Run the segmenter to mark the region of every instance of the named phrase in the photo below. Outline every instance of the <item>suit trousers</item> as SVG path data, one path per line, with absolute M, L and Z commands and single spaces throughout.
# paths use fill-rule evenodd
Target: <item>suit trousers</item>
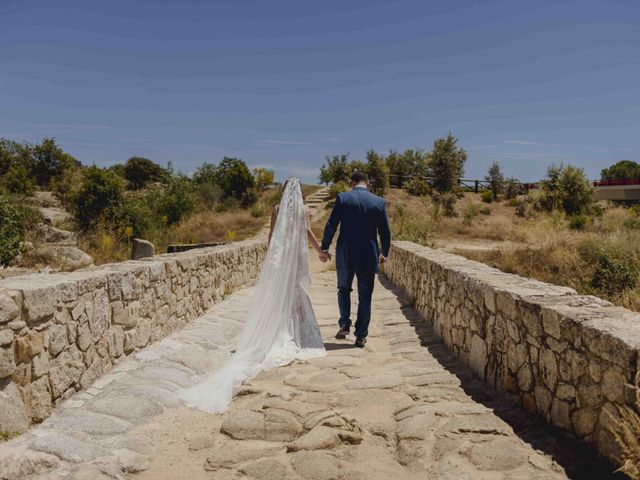
M 338 301 L 340 313 L 339 324 L 341 328 L 351 327 L 351 298 L 352 286 L 354 277 L 357 277 L 358 298 L 358 308 L 357 317 L 355 325 L 355 333 L 356 337 L 366 338 L 368 334 L 368 329 L 371 316 L 371 302 L 375 279 L 375 272 L 371 271 L 356 271 L 344 269 L 337 269 L 338 287 Z

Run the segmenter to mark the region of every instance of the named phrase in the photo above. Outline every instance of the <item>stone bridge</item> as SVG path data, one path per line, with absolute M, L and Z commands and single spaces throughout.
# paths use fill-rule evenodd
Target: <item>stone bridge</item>
M 335 272 L 315 262 L 311 295 L 329 355 L 268 371 L 247 384 L 224 415 L 212 415 L 185 408 L 178 401 L 178 392 L 219 367 L 231 354 L 267 244 L 260 238 L 229 245 L 116 264 L 65 274 L 17 277 L 0 282 L 0 431 L 25 433 L 0 445 L 0 479 L 242 479 L 498 479 L 613 478 L 617 453 L 613 435 L 618 406 L 633 403 L 630 384 L 637 370 L 640 341 L 639 315 L 569 289 L 505 274 L 480 263 L 410 243 L 395 242 L 388 266 L 376 285 L 371 335 L 365 350 L 352 348 L 352 340 L 336 341 Z

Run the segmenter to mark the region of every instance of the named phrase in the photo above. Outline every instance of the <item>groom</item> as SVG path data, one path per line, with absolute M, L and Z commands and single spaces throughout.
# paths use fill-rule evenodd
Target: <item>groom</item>
M 383 199 L 369 192 L 367 175 L 363 172 L 355 172 L 351 178 L 352 190 L 338 195 L 324 231 L 321 260 L 326 261 L 329 256 L 328 251 L 339 224 L 340 232 L 337 242 L 336 253 L 336 263 L 338 283 L 338 301 L 340 313 L 338 339 L 344 339 L 351 329 L 351 294 L 354 275 L 357 279 L 359 304 L 355 326 L 356 347 L 363 348 L 366 342 L 371 313 L 371 301 L 378 265 L 386 262 L 390 246 L 391 236 L 385 204 Z M 378 245 L 378 234 L 381 240 L 382 250 Z

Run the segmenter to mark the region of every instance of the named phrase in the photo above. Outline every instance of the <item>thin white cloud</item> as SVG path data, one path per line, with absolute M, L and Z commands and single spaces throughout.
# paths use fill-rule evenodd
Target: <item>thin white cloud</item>
M 466 150 L 470 151 L 474 151 L 483 150 L 494 148 L 497 148 L 501 145 L 495 144 L 487 144 L 485 145 L 477 145 L 466 148 Z
M 316 143 L 310 142 L 291 141 L 287 140 L 258 140 L 257 143 L 258 146 L 271 145 L 313 145 Z
M 539 160 L 557 159 L 561 160 L 574 158 L 572 157 L 574 156 L 566 154 L 547 152 L 506 152 L 495 155 L 499 158 L 507 159 L 526 160 L 530 159 Z
M 556 146 L 559 144 L 546 143 L 530 141 L 520 140 L 503 140 L 503 143 L 516 145 L 520 145 L 541 146 Z

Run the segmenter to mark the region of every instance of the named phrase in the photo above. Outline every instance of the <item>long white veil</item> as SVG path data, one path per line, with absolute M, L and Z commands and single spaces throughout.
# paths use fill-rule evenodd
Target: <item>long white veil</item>
M 233 396 L 243 382 L 272 367 L 289 363 L 296 359 L 324 354 L 324 347 L 306 291 L 310 283 L 306 214 L 299 179 L 293 178 L 287 181 L 282 197 L 269 248 L 257 283 L 249 312 L 235 353 L 223 367 L 201 383 L 182 392 L 180 396 L 186 404 L 213 413 L 220 413 L 225 411 Z

